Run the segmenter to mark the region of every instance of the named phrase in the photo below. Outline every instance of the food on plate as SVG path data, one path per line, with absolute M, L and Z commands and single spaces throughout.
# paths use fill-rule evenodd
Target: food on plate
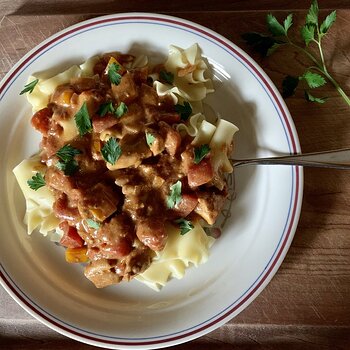
M 196 44 L 186 50 L 171 45 L 166 63 L 152 66 L 146 57 L 114 52 L 92 57 L 80 66 L 74 66 L 63 72 L 46 80 L 32 76 L 23 90 L 33 108 L 32 125 L 42 136 L 39 154 L 20 163 L 13 171 L 26 199 L 27 209 L 25 219 L 29 234 L 37 228 L 44 236 L 54 231 L 65 251 L 66 262 L 86 264 L 83 274 L 99 288 L 135 278 L 155 289 L 160 289 L 172 277 L 181 278 L 190 264 L 197 265 L 206 262 L 213 239 L 204 229 L 214 225 L 223 208 L 228 195 L 226 174 L 230 174 L 233 170 L 228 158 L 232 150 L 234 133 L 238 130 L 233 124 L 221 119 L 211 122 L 207 121 L 203 113 L 202 103 L 207 94 L 213 91 L 211 80 L 206 77 L 208 68 Z

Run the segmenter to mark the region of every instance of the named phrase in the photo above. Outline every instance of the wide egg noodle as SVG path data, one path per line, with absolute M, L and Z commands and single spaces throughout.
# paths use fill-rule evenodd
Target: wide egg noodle
M 227 152 L 232 142 L 234 134 L 239 130 L 234 124 L 224 120 L 220 119 L 217 124 L 215 132 L 209 144 L 211 150 L 213 167 L 215 170 L 220 169 L 221 171 L 230 173 L 234 170 L 228 158 Z
M 209 255 L 209 249 L 215 240 L 214 238 L 207 236 L 205 232 L 199 223 L 195 223 L 193 229 L 184 235 L 181 235 L 179 229 L 172 225 L 167 225 L 168 240 L 164 249 L 159 253 L 152 263 L 152 265 L 143 273 L 137 276 L 136 279 L 157 291 L 164 287 L 168 280 L 172 278 L 180 279 L 184 277 L 186 268 L 192 265 L 197 266 L 206 262 Z
M 54 201 L 54 197 L 50 190 L 46 186 L 42 187 L 35 191 L 28 186 L 27 181 L 38 172 L 45 174 L 46 168 L 40 161 L 40 156 L 36 155 L 36 156 L 24 160 L 12 170 L 21 189 L 26 201 L 26 213 L 24 218 L 24 222 L 27 226 L 27 233 L 31 234 L 35 229 L 39 229 L 39 232 L 46 236 L 50 231 L 55 230 L 59 223 L 59 221 L 53 213 L 52 208 Z

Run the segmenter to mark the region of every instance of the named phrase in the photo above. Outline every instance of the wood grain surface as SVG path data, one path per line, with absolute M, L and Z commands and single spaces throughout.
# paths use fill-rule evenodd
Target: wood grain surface
M 224 326 L 202 338 L 180 346 L 175 349 L 350 349 L 350 172 L 321 169 L 305 169 L 305 184 L 303 206 L 299 225 L 292 245 L 280 269 L 272 281 L 253 303 L 237 317 Z M 263 59 L 250 51 L 240 39 L 241 34 L 248 31 L 264 31 L 266 11 L 273 10 L 279 18 L 284 18 L 289 11 L 293 10 L 295 24 L 302 23 L 309 2 L 304 0 L 288 1 L 202 1 L 173 2 L 153 1 L 53 1 L 7 1 L 0 2 L 0 77 L 4 76 L 9 70 L 25 53 L 50 35 L 70 25 L 97 14 L 128 11 L 144 11 L 163 12 L 194 21 L 217 31 L 250 53 L 279 87 L 284 76 L 288 74 L 301 74 L 308 63 L 303 56 L 290 49 L 283 49 L 267 59 Z M 350 146 L 350 109 L 337 94 L 332 86 L 326 84 L 319 93 L 330 97 L 325 105 L 312 104 L 305 101 L 301 91 L 286 101 L 297 128 L 303 152 L 319 151 Z M 0 295 L 0 349 L 88 349 L 92 348 L 64 337 L 52 331 L 25 313 L 2 289 Z M 326 60 L 330 63 L 330 69 L 350 95 L 350 1 L 340 0 L 320 0 L 320 7 L 328 9 L 339 8 L 337 21 L 325 41 Z

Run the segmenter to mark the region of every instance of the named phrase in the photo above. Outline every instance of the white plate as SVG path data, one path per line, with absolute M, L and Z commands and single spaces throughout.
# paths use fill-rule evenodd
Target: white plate
M 216 92 L 208 97 L 208 101 L 221 116 L 235 123 L 240 129 L 236 142 L 235 157 L 269 156 L 300 152 L 297 134 L 288 111 L 276 88 L 259 66 L 245 53 L 231 42 L 209 29 L 181 19 L 157 14 L 130 13 L 95 18 L 70 27 L 44 41 L 24 57 L 4 78 L 0 87 L 0 143 L 2 172 L 0 186 L 0 231 L 1 283 L 13 298 L 27 311 L 52 329 L 82 342 L 109 348 L 155 348 L 173 345 L 199 337 L 215 329 L 242 311 L 262 290 L 271 279 L 281 263 L 292 240 L 298 221 L 302 198 L 303 179 L 302 168 L 285 166 L 239 168 L 236 172 L 236 188 L 237 196 L 232 205 L 232 215 L 221 238 L 214 245 L 208 262 L 197 269 L 190 269 L 183 280 L 173 280 L 158 294 L 135 281 L 98 290 L 83 276 L 82 267 L 65 264 L 63 249 L 46 240 L 37 233 L 27 237 L 22 220 L 24 209 L 24 200 L 12 174 L 12 167 L 38 150 L 39 135 L 29 126 L 30 108 L 24 97 L 18 95 L 30 74 L 53 68 L 52 73 L 56 73 L 95 54 L 116 50 L 123 52 L 146 53 L 152 61 L 163 61 L 170 43 L 185 48 L 197 42 L 211 64 L 214 76 Z

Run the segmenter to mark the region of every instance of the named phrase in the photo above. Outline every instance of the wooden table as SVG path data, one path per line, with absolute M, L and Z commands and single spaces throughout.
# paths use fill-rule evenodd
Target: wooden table
M 247 309 L 229 323 L 204 337 L 177 347 L 177 349 L 298 349 L 350 349 L 350 172 L 316 169 L 305 169 L 305 188 L 303 206 L 299 225 L 292 245 L 280 269 L 269 285 Z M 132 11 L 160 12 L 178 16 L 200 23 L 220 33 L 251 53 L 240 39 L 240 34 L 249 31 L 263 31 L 266 12 L 273 11 L 280 19 L 293 10 L 296 22 L 301 24 L 310 1 L 302 0 L 287 1 L 263 0 L 254 2 L 217 0 L 213 1 L 123 1 L 38 1 L 2 0 L 0 4 L 0 73 L 1 77 L 29 50 L 52 34 L 74 23 L 99 14 Z M 305 101 L 301 92 L 286 101 L 298 131 L 303 152 L 319 151 L 350 146 L 350 109 L 337 94 L 332 86 L 328 84 L 322 89 L 322 93 L 330 98 L 325 105 L 312 104 Z M 61 336 L 42 325 L 19 307 L 1 288 L 0 293 L 0 349 L 84 349 L 93 348 Z M 350 2 L 346 0 L 319 0 L 322 9 L 339 9 L 337 21 L 325 42 L 326 59 L 330 64 L 330 68 L 349 95 L 350 91 Z M 293 50 L 285 49 L 266 59 L 254 56 L 277 86 L 281 86 L 282 78 L 288 74 L 302 74 L 307 61 Z

